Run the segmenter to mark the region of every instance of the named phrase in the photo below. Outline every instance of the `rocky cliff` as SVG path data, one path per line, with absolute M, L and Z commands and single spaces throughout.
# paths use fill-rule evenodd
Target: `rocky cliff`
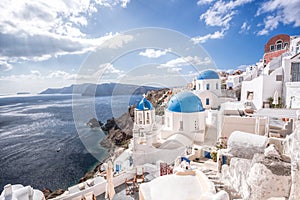
M 106 138 L 103 139 L 101 143 L 102 146 L 111 150 L 112 152 L 114 146 L 121 146 L 125 148 L 127 148 L 127 146 L 129 142 L 132 137 L 133 122 L 135 105 L 128 107 L 128 112 L 124 113 L 121 117 L 115 119 L 115 118 L 108 119 L 106 123 L 101 125 L 102 130 L 106 132 L 107 134 Z M 146 93 L 146 98 L 151 102 L 153 106 L 156 110 L 156 114 L 161 115 L 163 114 L 164 108 L 164 103 L 166 99 L 170 96 L 170 89 L 164 88 L 165 89 L 147 91 L 149 92 Z

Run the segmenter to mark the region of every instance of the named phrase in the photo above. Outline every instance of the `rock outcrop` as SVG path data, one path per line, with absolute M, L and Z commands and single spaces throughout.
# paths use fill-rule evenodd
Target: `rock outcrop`
M 293 134 L 287 137 L 288 152 L 286 152 L 290 155 L 291 159 L 291 169 L 292 183 L 290 195 L 289 200 L 295 200 L 300 199 L 300 195 L 299 191 L 300 185 L 300 175 L 299 177 L 300 171 L 300 128 L 298 123 L 298 127 L 294 132 Z
M 110 149 L 114 147 L 114 145 L 119 146 L 126 145 L 132 137 L 132 133 L 134 112 L 133 111 L 135 107 L 131 106 L 130 108 L 129 106 L 128 112 L 123 114 L 122 116 L 116 119 L 114 118 L 108 119 L 106 123 L 102 127 L 101 125 L 102 130 L 106 132 L 107 136 L 101 141 L 101 145 L 106 148 Z
M 230 166 L 223 165 L 222 172 L 222 180 L 226 186 L 227 185 L 240 193 L 243 198 L 248 200 L 267 199 L 275 197 L 282 198 L 289 198 L 292 183 L 291 168 L 291 163 L 287 161 L 282 153 L 277 148 L 273 143 L 266 147 L 267 141 L 266 137 L 235 131 L 230 137 L 228 141 L 228 151 L 232 157 L 230 162 Z
M 257 135 L 240 131 L 234 131 L 230 136 L 227 143 L 227 148 L 229 153 L 234 157 L 244 158 L 248 159 L 252 159 L 255 153 L 264 153 L 267 143 L 268 139 L 264 136 Z
M 238 158 L 236 157 L 232 158 L 229 166 L 224 165 L 222 171 L 222 179 L 226 185 L 230 186 L 240 193 L 243 199 L 255 200 L 260 199 L 266 199 L 274 197 L 284 197 L 288 199 L 291 185 L 291 164 L 280 160 L 274 157 L 266 157 L 262 154 L 255 154 L 253 159 Z
M 107 136 L 101 141 L 101 145 L 106 148 L 111 149 L 116 145 L 117 146 L 123 146 L 126 148 L 127 144 L 128 146 L 129 141 L 132 137 L 133 122 L 134 118 L 134 113 L 135 105 L 128 107 L 128 112 L 124 113 L 121 117 L 115 119 L 115 118 L 108 119 L 106 123 L 103 125 L 101 125 L 101 129 L 107 133 Z M 162 115 L 164 111 L 164 103 L 166 99 L 171 94 L 169 89 L 165 88 L 166 89 L 154 90 L 148 91 L 146 94 L 146 98 L 151 102 L 153 106 L 156 110 L 156 114 L 160 114 Z

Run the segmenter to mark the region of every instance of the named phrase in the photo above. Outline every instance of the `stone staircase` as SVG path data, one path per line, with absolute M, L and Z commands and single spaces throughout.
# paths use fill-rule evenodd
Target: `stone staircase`
M 226 191 L 228 193 L 231 200 L 242 200 L 241 196 L 232 188 L 225 185 L 220 179 L 220 177 L 218 173 L 217 172 L 217 167 L 214 169 L 210 167 L 205 166 L 205 161 L 201 160 L 197 162 L 197 166 L 209 179 L 209 180 L 213 182 L 215 186 L 216 192 L 218 192 L 222 190 Z

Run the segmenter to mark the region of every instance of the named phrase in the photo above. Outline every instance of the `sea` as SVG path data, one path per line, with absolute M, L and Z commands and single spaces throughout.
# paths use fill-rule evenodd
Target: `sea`
M 100 146 L 100 142 L 105 135 L 100 129 L 90 128 L 85 124 L 90 120 L 90 116 L 81 116 L 82 121 L 79 123 L 74 120 L 80 111 L 86 111 L 88 105 L 93 104 L 94 112 L 97 118 L 103 122 L 112 117 L 118 117 L 128 110 L 128 106 L 139 101 L 142 97 L 141 96 L 93 97 L 86 97 L 76 96 L 77 100 L 74 103 L 74 96 L 70 95 L 18 95 L 14 96 L 0 96 L 0 192 L 6 184 L 15 184 L 30 185 L 35 188 L 40 189 L 47 188 L 53 190 L 60 188 L 66 189 L 73 185 L 100 161 L 107 156 L 107 150 Z M 74 113 L 74 104 L 76 104 L 76 113 Z

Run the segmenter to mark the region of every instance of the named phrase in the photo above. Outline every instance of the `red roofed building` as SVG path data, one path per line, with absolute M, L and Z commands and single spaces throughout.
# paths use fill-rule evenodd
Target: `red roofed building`
M 290 44 L 290 36 L 286 34 L 280 34 L 271 38 L 264 46 L 264 65 L 266 66 L 273 58 L 278 57 L 289 50 Z

